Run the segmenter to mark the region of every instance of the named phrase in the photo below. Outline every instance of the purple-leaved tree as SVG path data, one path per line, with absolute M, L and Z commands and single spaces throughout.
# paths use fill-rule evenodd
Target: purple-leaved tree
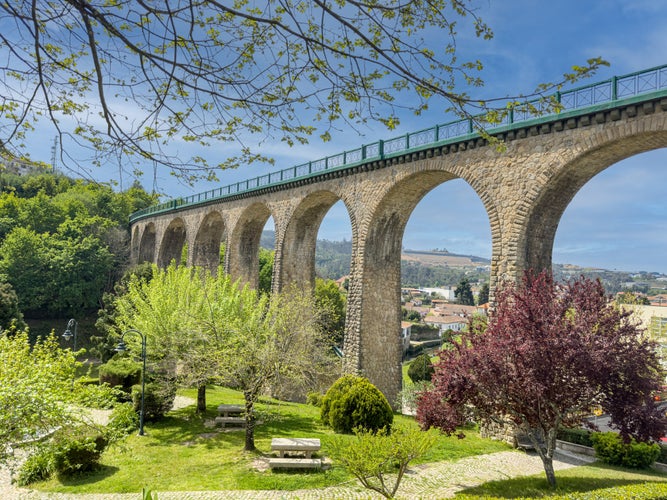
M 611 416 L 611 424 L 625 438 L 633 437 L 641 441 L 660 438 L 667 429 L 667 418 L 655 408 L 652 394 L 661 387 L 664 378 L 655 344 L 646 337 L 628 312 L 616 307 L 605 294 L 601 283 L 583 278 L 563 284 L 556 283 L 548 272 L 536 275 L 527 272 L 520 283 L 507 283 L 496 290 L 496 307 L 488 322 L 471 322 L 469 330 L 451 350 L 441 350 L 433 379 L 434 387 L 419 397 L 417 417 L 423 428 L 436 427 L 450 433 L 467 419 L 473 418 L 514 426 L 518 432 L 527 435 L 542 459 L 547 479 L 552 486 L 556 485 L 553 461 L 558 427 L 579 425 L 592 407 L 598 405 Z

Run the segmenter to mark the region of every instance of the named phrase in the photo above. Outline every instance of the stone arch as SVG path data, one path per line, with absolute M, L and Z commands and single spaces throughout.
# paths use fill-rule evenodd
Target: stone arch
M 238 219 L 228 238 L 227 259 L 229 273 L 235 280 L 239 279 L 242 283 L 246 283 L 256 289 L 259 285 L 259 246 L 262 232 L 271 214 L 269 209 L 264 203 L 254 203 L 245 209 Z
M 213 273 L 217 273 L 217 269 L 220 264 L 220 249 L 225 231 L 225 224 L 221 214 L 217 211 L 212 211 L 205 216 L 198 228 L 192 250 L 191 264 L 195 266 L 200 266 L 209 270 Z
M 283 237 L 281 247 L 276 253 L 276 257 L 281 259 L 280 271 L 274 279 L 274 289 L 278 290 L 291 283 L 299 283 L 313 287 L 315 280 L 315 258 L 317 235 L 323 219 L 334 204 L 339 201 L 339 197 L 329 191 L 318 191 L 310 194 L 300 202 L 291 216 Z
M 355 333 L 347 329 L 344 350 L 347 363 L 357 361 L 357 369 L 370 379 L 388 398 L 390 402 L 396 401 L 402 382 L 401 368 L 402 350 L 399 336 L 401 316 L 400 297 L 400 262 L 403 234 L 410 216 L 416 206 L 427 193 L 437 186 L 459 177 L 453 173 L 442 168 L 442 164 L 434 163 L 431 170 L 420 170 L 396 181 L 381 199 L 368 221 L 367 235 L 363 243 L 362 258 L 363 264 L 354 267 L 361 270 L 361 276 L 354 277 L 361 282 L 357 293 L 364 296 L 360 306 L 360 321 L 353 326 L 359 329 Z M 348 355 L 357 352 L 356 356 L 347 359 Z M 488 213 L 489 207 L 484 203 Z
M 155 263 L 156 243 L 156 227 L 154 223 L 150 222 L 144 227 L 138 247 L 137 263 L 148 262 Z
M 548 183 L 534 202 L 532 211 L 518 239 L 518 247 L 524 251 L 519 256 L 518 269 L 539 271 L 545 269 L 551 270 L 553 246 L 556 232 L 564 211 L 581 188 L 596 175 L 612 165 L 631 156 L 663 147 L 667 147 L 667 130 L 626 135 L 626 137 L 609 140 L 605 134 L 601 140 L 591 142 L 596 145 L 584 151 L 568 161 Z
M 186 227 L 183 219 L 177 217 L 170 222 L 163 235 L 159 250 L 157 266 L 165 268 L 173 261 L 180 265 L 183 248 L 186 240 Z

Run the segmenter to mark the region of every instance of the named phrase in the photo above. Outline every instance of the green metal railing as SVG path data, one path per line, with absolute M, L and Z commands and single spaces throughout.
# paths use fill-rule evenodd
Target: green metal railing
M 330 156 L 183 198 L 175 199 L 137 211 L 130 216 L 130 223 L 142 218 L 184 207 L 200 204 L 291 182 L 295 180 L 317 176 L 323 172 L 351 168 L 367 162 L 383 159 L 479 136 L 475 131 L 473 119 L 462 119 L 386 140 L 381 140 Z M 516 127 L 523 126 L 529 121 L 545 122 L 556 117 L 575 116 L 598 108 L 602 109 L 633 100 L 642 101 L 662 94 L 667 95 L 667 65 L 663 65 L 580 87 L 555 94 L 562 107 L 558 114 L 545 115 L 535 114 L 526 109 L 514 110 L 506 115 L 501 123 L 495 124 L 487 130 L 491 134 Z M 530 102 L 539 108 L 540 100 Z

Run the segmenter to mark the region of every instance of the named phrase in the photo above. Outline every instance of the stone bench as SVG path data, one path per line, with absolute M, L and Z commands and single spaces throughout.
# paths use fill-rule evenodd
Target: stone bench
M 286 453 L 300 452 L 304 453 L 306 459 L 310 459 L 313 452 L 320 451 L 320 439 L 316 438 L 273 438 L 271 444 L 271 449 L 274 451 L 278 451 L 280 458 L 284 458 Z
M 245 427 L 245 418 L 241 417 L 225 417 L 219 416 L 214 419 L 216 425 L 220 425 L 224 428 L 227 424 L 231 424 L 236 426 Z
M 276 458 L 274 457 L 269 459 L 269 465 L 272 469 L 276 468 L 280 468 L 317 469 L 321 468 L 321 459 L 305 458 Z
M 238 416 L 240 414 L 244 412 L 244 407 L 240 405 L 228 404 L 220 404 L 217 408 L 218 413 L 222 417 Z

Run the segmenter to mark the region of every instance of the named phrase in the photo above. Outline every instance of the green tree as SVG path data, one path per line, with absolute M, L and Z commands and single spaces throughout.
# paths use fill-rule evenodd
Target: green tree
M 481 305 L 485 304 L 489 302 L 489 285 L 488 283 L 484 283 L 480 289 L 477 300 L 477 305 Z
M 221 322 L 213 322 L 214 334 L 222 339 L 218 365 L 227 380 L 243 392 L 245 403 L 245 450 L 255 450 L 254 431 L 257 421 L 255 406 L 260 396 L 274 383 L 293 386 L 308 386 L 315 373 L 332 370 L 332 363 L 329 346 L 319 328 L 316 306 L 311 292 L 291 287 L 269 296 L 245 287 L 237 292 L 234 302 L 236 310 L 233 317 Z M 219 306 L 220 299 L 210 303 L 211 310 Z
M 436 436 L 435 432 L 423 432 L 415 427 L 393 426 L 390 433 L 386 428 L 376 432 L 368 430 L 359 429 L 355 430 L 355 438 L 351 441 L 338 437 L 333 439 L 330 446 L 330 453 L 335 461 L 342 464 L 348 471 L 358 479 L 365 488 L 378 492 L 386 498 L 394 498 L 410 462 L 424 455 L 435 444 Z
M 19 307 L 18 297 L 10 284 L 6 283 L 0 282 L 0 332 L 7 330 L 13 327 L 20 330 L 24 329 L 26 325 L 23 319 L 23 315 Z
M 456 88 L 482 86 L 480 60 L 467 61 L 455 50 L 458 31 L 489 40 L 493 31 L 477 16 L 471 0 L 387 0 L 380 2 L 283 2 L 276 0 L 260 2 L 104 2 L 55 0 L 34 8 L 33 2 L 0 2 L 0 22 L 7 27 L 0 35 L 0 49 L 6 62 L 0 72 L 0 93 L 4 98 L 1 131 L 3 147 L 16 153 L 41 117 L 50 120 L 60 141 L 60 151 L 67 151 L 69 133 L 77 143 L 87 143 L 93 152 L 95 165 L 122 157 L 124 166 L 150 161 L 176 169 L 187 180 L 214 175 L 204 155 L 182 159 L 167 147 L 170 143 L 184 141 L 207 147 L 256 133 L 260 139 L 271 135 L 290 145 L 307 142 L 316 129 L 313 120 L 324 124 L 319 136 L 325 141 L 341 122 L 354 128 L 372 119 L 393 130 L 399 123 L 395 109 L 405 107 L 408 100 L 397 98 L 407 92 L 417 98 L 412 111 L 419 113 L 428 107 L 430 98 L 438 98 L 443 109 L 467 118 L 489 108 L 486 102 Z M 265 156 L 245 146 L 218 166 L 225 167 L 249 164 Z M 566 74 L 561 83 L 592 74 L 602 62 L 598 57 Z M 510 99 L 489 110 L 488 119 L 495 124 L 520 103 Z M 555 96 L 543 99 L 543 109 L 561 109 Z M 541 97 L 559 85 L 540 84 L 534 92 Z M 432 39 L 435 32 L 445 34 L 436 42 Z M 88 120 L 92 113 L 100 120 Z
M 43 305 L 47 298 L 45 285 L 45 280 L 48 275 L 48 261 L 46 257 L 45 237 L 25 228 L 17 227 L 9 233 L 0 246 L 0 272 L 13 287 L 18 295 L 21 309 L 25 313 L 29 311 L 38 311 Z
M 220 338 L 210 335 L 207 326 L 211 320 L 208 310 L 209 303 L 220 300 L 215 306 L 215 312 L 227 312 L 229 308 L 224 294 L 233 295 L 233 289 L 229 278 L 223 275 L 217 280 L 207 277 L 202 270 L 172 265 L 163 270 L 153 265 L 150 280 L 139 274 L 132 274 L 120 295 L 114 301 L 112 318 L 115 328 L 110 329 L 117 339 L 124 330 L 137 329 L 147 337 L 148 355 L 155 363 L 159 361 L 165 366 L 180 365 L 179 376 L 181 384 L 198 388 L 198 411 L 206 411 L 205 386 L 220 374 L 214 354 L 220 345 Z M 205 288 L 207 280 L 210 287 L 215 280 L 215 295 Z M 137 338 L 128 340 L 128 344 L 137 343 Z M 220 321 L 228 320 L 230 315 L 225 315 Z M 139 344 L 132 347 L 138 350 Z
M 625 291 L 617 294 L 616 297 L 616 302 L 619 304 L 644 305 L 650 305 L 650 301 L 646 296 L 630 291 Z
M 457 287 L 454 291 L 455 296 L 459 304 L 470 305 L 474 305 L 474 298 L 471 287 L 469 282 L 466 278 L 462 278 Z
M 315 301 L 319 311 L 320 325 L 323 332 L 328 335 L 332 342 L 338 345 L 342 345 L 345 327 L 346 307 L 346 296 L 343 294 L 335 281 L 316 278 L 315 283 Z
M 259 248 L 259 290 L 264 293 L 271 293 L 272 284 L 273 268 L 275 252 L 264 248 Z

